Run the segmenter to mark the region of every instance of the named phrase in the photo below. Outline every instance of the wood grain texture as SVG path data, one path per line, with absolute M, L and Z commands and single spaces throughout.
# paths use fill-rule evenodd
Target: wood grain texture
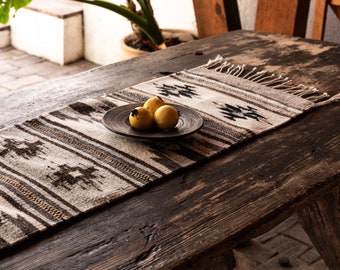
M 311 37 L 314 39 L 322 40 L 324 36 L 325 27 L 327 12 L 328 1 L 326 0 L 315 0 L 315 6 L 313 22 L 312 33 Z
M 261 33 L 255 33 L 248 31 L 234 31 L 224 35 L 219 35 L 180 45 L 123 62 L 119 62 L 111 65 L 100 67 L 65 78 L 45 83 L 3 96 L 0 100 L 0 129 L 38 116 L 43 113 L 51 111 L 83 98 L 101 95 L 122 89 L 150 79 L 161 77 L 163 73 L 174 72 L 205 64 L 209 59 L 213 59 L 219 54 L 238 64 L 247 64 L 259 67 L 288 77 L 296 82 L 315 86 L 322 91 L 336 93 L 334 86 L 338 84 L 340 79 L 339 67 L 340 63 L 340 44 L 314 41 L 307 42 L 299 38 L 288 38 L 284 36 Z
M 340 20 L 340 1 L 338 0 L 331 0 L 330 3 L 330 5 L 333 11 L 339 20 Z
M 308 18 L 309 0 L 283 0 L 279 1 L 263 0 L 258 1 L 257 9 L 255 27 L 255 31 L 262 31 L 295 36 L 305 36 L 307 19 Z
M 207 163 L 203 163 L 171 176 L 160 183 L 153 184 L 115 203 L 95 210 L 47 231 L 4 251 L 0 255 L 0 269 L 166 269 L 187 267 L 212 254 L 217 258 L 229 254 L 229 250 L 239 243 L 246 241 L 269 230 L 286 218 L 331 190 L 340 185 L 340 155 L 339 151 L 340 127 L 340 108 L 337 103 L 312 111 L 273 131 L 242 144 Z M 322 91 L 337 93 L 340 80 L 340 49 L 339 45 L 282 36 L 241 31 L 237 31 L 168 49 L 164 51 L 99 68 L 64 79 L 34 87 L 27 91 L 10 95 L 5 99 L 0 100 L 0 122 L 4 126 L 15 123 L 61 106 L 79 98 L 107 93 L 156 77 L 162 76 L 162 72 L 169 71 L 173 72 L 199 65 L 220 54 L 236 63 L 245 63 L 287 76 L 294 81 L 316 86 Z M 195 55 L 198 50 L 204 55 Z M 335 236 L 330 232 L 329 237 Z
M 117 204 L 93 212 L 59 228 L 39 235 L 33 240 L 21 245 L 20 249 L 14 248 L 5 254 L 1 254 L 0 264 L 3 269 L 15 269 L 21 267 L 25 269 L 43 268 L 48 269 L 66 269 L 71 266 L 80 269 L 126 269 L 171 268 L 187 262 L 189 258 L 194 260 L 206 253 L 222 253 L 240 242 L 245 241 L 274 227 L 300 207 L 326 190 L 340 184 L 339 170 L 340 166 L 339 151 L 340 127 L 334 127 L 333 119 L 340 113 L 339 106 L 331 106 L 313 112 L 297 120 L 292 124 L 234 150 L 227 155 L 183 173 L 169 178 L 159 185 L 151 186 Z M 334 133 L 324 134 L 323 129 L 333 128 Z
M 228 31 L 228 24 L 224 4 L 224 0 L 193 0 L 193 4 L 195 13 L 198 35 L 201 38 L 208 37 L 214 35 L 223 33 Z

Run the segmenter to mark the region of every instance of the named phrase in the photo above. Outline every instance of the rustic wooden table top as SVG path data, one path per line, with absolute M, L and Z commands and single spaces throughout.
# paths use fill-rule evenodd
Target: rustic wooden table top
M 206 257 L 223 255 L 237 244 L 267 231 L 289 216 L 297 212 L 306 231 L 330 269 L 339 269 L 340 255 L 335 251 L 340 250 L 339 211 L 340 157 L 339 153 L 340 129 L 340 109 L 337 103 L 313 110 L 277 129 L 239 146 L 207 163 L 198 165 L 185 170 L 116 202 L 41 233 L 17 245 L 2 251 L 0 255 L 0 269 L 135 269 L 186 268 L 199 269 Z M 51 111 L 84 97 L 109 93 L 169 73 L 191 68 L 205 63 L 219 54 L 234 62 L 257 66 L 333 94 L 337 94 L 340 83 L 340 45 L 277 35 L 244 31 L 236 31 L 170 48 L 166 50 L 126 61 L 102 67 L 6 96 L 0 100 L 0 129 L 37 116 L 44 112 Z

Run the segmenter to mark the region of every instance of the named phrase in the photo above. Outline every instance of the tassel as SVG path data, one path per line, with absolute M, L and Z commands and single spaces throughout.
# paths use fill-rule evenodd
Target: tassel
M 264 70 L 258 71 L 257 67 L 253 67 L 250 71 L 247 69 L 245 64 L 240 65 L 236 65 L 224 60 L 222 56 L 218 55 L 215 59 L 209 60 L 207 64 L 203 66 L 209 70 L 213 70 L 217 72 L 223 73 L 264 85 L 271 88 L 304 98 L 315 103 L 317 107 L 329 104 L 333 102 L 338 102 L 340 99 L 340 93 L 335 95 L 336 96 L 331 97 L 326 93 L 322 93 L 314 87 L 310 87 L 302 84 L 294 85 L 293 82 L 286 77 L 272 73 L 270 74 Z
M 330 96 L 326 93 L 323 93 L 323 96 L 317 101 L 316 102 L 316 107 L 320 107 L 323 106 L 336 102 L 340 102 L 340 93 L 337 94 L 331 97 L 328 97 Z M 324 95 L 327 95 L 327 99 L 322 101 L 321 102 L 322 97 L 326 96 Z

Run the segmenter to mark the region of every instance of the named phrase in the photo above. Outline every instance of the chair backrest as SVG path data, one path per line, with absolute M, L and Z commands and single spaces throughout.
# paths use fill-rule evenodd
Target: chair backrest
M 304 37 L 306 33 L 307 23 L 309 11 L 310 0 L 281 0 L 277 1 L 273 0 L 258 0 L 255 26 L 255 30 L 257 31 L 274 32 L 272 33 L 284 34 L 292 36 L 299 36 Z
M 338 19 L 340 20 L 340 0 L 315 0 L 315 9 L 312 29 L 312 33 L 311 37 L 314 39 L 323 39 L 325 28 L 327 14 L 328 4 L 330 5 Z
M 232 30 L 241 29 L 241 25 L 240 20 L 237 2 L 237 0 L 193 0 L 193 4 L 195 13 L 198 35 L 201 38 L 223 33 Z
M 256 14 L 255 31 L 259 31 L 305 37 L 306 35 L 307 23 L 309 14 L 310 0 L 258 0 Z M 238 8 L 237 0 L 193 0 L 193 4 L 195 12 L 198 34 L 200 38 L 206 37 L 241 28 L 240 18 Z M 312 38 L 319 39 L 323 38 L 327 8 L 327 4 L 330 4 L 333 8 L 336 3 L 340 2 L 340 0 L 315 0 L 315 6 L 314 19 L 312 29 Z

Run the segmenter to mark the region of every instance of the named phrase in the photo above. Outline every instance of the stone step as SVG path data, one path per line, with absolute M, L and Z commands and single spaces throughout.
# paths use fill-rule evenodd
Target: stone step
M 47 1 L 45 0 L 34 0 L 27 6 L 19 10 L 14 18 L 11 22 L 11 42 L 13 46 L 28 53 L 36 56 L 43 57 L 51 61 L 62 65 L 70 63 L 83 58 L 84 54 L 83 25 L 83 4 L 74 1 L 64 0 Z
M 0 48 L 4 48 L 10 45 L 10 25 L 8 24 L 4 25 L 0 24 Z
M 82 13 L 83 9 L 83 5 L 80 3 L 75 1 L 63 0 L 45 1 L 47 0 L 33 0 L 29 5 L 24 8 L 26 9 L 37 12 L 46 14 L 50 16 L 55 17 L 62 19 L 65 19 Z

